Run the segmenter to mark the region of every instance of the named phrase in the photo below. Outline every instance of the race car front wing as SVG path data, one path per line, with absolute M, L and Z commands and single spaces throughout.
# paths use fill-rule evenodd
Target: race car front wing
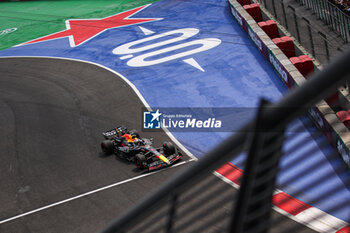
M 173 164 L 177 161 L 182 158 L 182 154 L 180 153 L 175 153 L 175 154 L 168 156 L 167 157 L 167 158 L 169 162 L 167 163 L 161 160 L 156 161 L 149 164 L 147 164 L 148 171 L 151 171 L 162 168 L 163 167 L 169 166 Z

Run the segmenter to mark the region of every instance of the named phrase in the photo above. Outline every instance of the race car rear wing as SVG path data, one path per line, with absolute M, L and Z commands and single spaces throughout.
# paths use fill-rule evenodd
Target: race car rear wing
M 105 139 L 112 139 L 116 137 L 120 136 L 121 131 L 125 131 L 124 132 L 128 129 L 124 126 L 121 126 L 114 128 L 110 130 L 103 132 L 102 134 Z
M 102 133 L 103 137 L 106 139 L 110 139 L 115 137 L 118 136 L 117 130 L 115 129 L 111 129 L 113 130 L 109 130 L 107 131 Z

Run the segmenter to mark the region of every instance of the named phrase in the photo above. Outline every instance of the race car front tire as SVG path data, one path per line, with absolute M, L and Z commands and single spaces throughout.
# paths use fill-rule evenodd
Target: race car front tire
M 166 142 L 168 141 L 164 142 L 163 143 L 163 151 L 166 156 L 172 155 L 176 153 L 176 150 L 174 145 L 170 142 Z
M 141 169 L 145 168 L 144 163 L 146 162 L 146 158 L 144 154 L 139 154 L 141 153 L 135 155 L 135 162 L 137 167 Z
M 110 140 L 103 140 L 105 141 L 101 142 L 101 148 L 103 152 L 105 155 L 109 155 L 113 153 L 114 151 L 114 145 L 112 141 Z

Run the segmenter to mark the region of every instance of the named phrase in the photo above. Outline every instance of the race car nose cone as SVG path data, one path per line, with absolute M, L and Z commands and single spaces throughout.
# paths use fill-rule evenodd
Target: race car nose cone
M 163 155 L 160 155 L 158 158 L 164 162 L 168 164 L 170 164 L 169 160 Z

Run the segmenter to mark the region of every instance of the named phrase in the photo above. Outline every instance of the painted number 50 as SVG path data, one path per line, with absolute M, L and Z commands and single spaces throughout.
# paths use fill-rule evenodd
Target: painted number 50
M 138 40 L 122 45 L 118 47 L 113 50 L 113 54 L 120 55 L 125 55 L 120 58 L 125 59 L 131 58 L 126 64 L 132 67 L 141 67 L 154 65 L 180 58 L 208 50 L 217 46 L 221 43 L 221 40 L 216 38 L 211 38 L 199 39 L 190 41 L 175 45 L 170 44 L 181 41 L 186 40 L 197 34 L 198 34 L 199 30 L 195 28 L 185 28 L 183 29 L 179 29 L 152 36 Z M 163 38 L 165 37 L 171 37 L 171 38 L 159 42 L 149 43 L 159 38 Z M 147 52 L 147 50 L 164 47 L 158 50 L 154 50 L 151 52 Z M 133 57 L 134 53 L 145 52 L 140 55 Z M 164 48 L 167 44 L 168 46 Z

